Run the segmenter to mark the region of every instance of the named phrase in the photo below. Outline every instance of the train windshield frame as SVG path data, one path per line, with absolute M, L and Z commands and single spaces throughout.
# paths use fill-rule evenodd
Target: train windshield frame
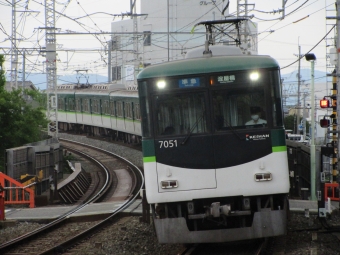
M 147 79 L 139 82 L 139 94 L 141 103 L 142 125 L 143 137 L 160 137 L 170 135 L 174 136 L 178 135 L 229 132 L 234 129 L 273 128 L 283 128 L 283 121 L 279 69 L 269 69 L 233 71 L 210 74 L 196 74 L 189 76 L 177 76 Z M 255 78 L 250 78 L 256 73 Z M 151 112 L 155 113 L 151 117 Z

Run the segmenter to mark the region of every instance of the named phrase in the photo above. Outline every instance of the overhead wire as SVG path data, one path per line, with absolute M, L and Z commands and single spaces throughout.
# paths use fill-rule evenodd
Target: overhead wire
M 194 23 L 195 21 L 191 21 L 193 22 L 186 24 L 188 25 L 181 27 L 183 28 L 181 28 L 176 31 L 180 31 L 184 29 Z M 163 37 L 159 37 L 157 40 L 157 41 L 161 42 L 161 38 Z M 304 5 L 304 4 L 309 1 L 305 1 L 302 5 L 297 8 L 299 8 Z M 183 43 L 184 41 L 184 43 L 189 41 L 190 39 L 186 40 L 182 40 Z M 280 29 L 289 25 L 291 24 L 289 24 L 284 26 L 280 28 L 278 29 Z M 171 49 L 174 50 L 178 50 L 181 48 L 176 49 L 176 48 Z M 74 21 L 76 20 L 69 17 L 67 18 L 69 18 Z M 99 39 L 99 40 L 102 44 L 103 46 L 103 42 Z M 207 13 L 213 9 L 212 7 Z M 200 17 L 195 20 L 197 21 L 199 19 L 200 19 Z M 95 25 L 96 25 L 94 21 L 91 19 Z M 267 36 L 261 39 L 262 40 L 267 37 Z M 85 30 L 89 32 L 88 30 L 84 28 Z M 86 10 L 85 13 L 88 15 L 90 15 L 86 13 Z M 181 41 L 178 41 L 179 45 L 180 44 L 179 42 Z M 33 0 L 33 1 L 37 3 L 37 2 Z M 154 45 L 158 47 L 156 44 Z M 296 2 L 297 1 L 293 2 L 296 3 Z M 82 24 L 80 23 L 79 23 L 77 24 Z M 221 3 L 220 1 L 219 3 Z M 293 5 L 292 3 L 291 5 Z M 217 7 L 216 5 L 215 7 Z M 295 9 L 294 11 L 296 11 Z M 84 23 L 83 25 L 85 25 Z
M 304 57 L 305 57 L 305 55 L 309 53 L 324 40 L 328 35 L 335 27 L 337 25 L 333 25 L 333 26 L 320 41 L 316 44 L 306 53 L 301 56 L 299 56 L 299 58 L 295 61 L 288 65 L 281 68 L 281 70 L 286 68 L 296 63 L 301 59 Z

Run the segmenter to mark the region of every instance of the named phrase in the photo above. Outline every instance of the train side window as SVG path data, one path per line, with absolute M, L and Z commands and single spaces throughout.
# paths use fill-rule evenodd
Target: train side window
M 122 118 L 124 117 L 123 108 L 123 102 L 121 101 L 116 101 L 117 117 L 121 117 Z
M 269 84 L 273 84 L 273 88 L 271 91 L 271 97 L 273 116 L 273 125 L 276 126 L 283 126 L 283 116 L 282 112 L 283 112 L 281 100 L 282 99 L 280 85 L 279 79 L 280 81 L 280 76 L 279 71 L 273 71 L 270 76 L 269 79 Z
M 76 110 L 77 112 L 81 112 L 81 99 L 80 98 L 76 98 Z
M 141 120 L 142 136 L 145 137 L 151 137 L 153 133 L 151 122 L 152 117 L 150 111 L 150 107 L 151 102 L 150 98 L 150 94 L 152 90 L 151 84 L 153 84 L 151 79 L 148 83 L 148 81 L 143 81 L 138 83 L 138 91 L 140 103 L 140 112 Z
M 58 109 L 61 110 L 65 110 L 65 99 L 63 98 L 58 98 Z
M 97 113 L 97 99 L 93 99 L 91 100 L 92 106 L 91 104 L 92 107 L 91 108 L 93 113 Z
M 129 119 L 132 119 L 132 103 L 130 102 L 125 102 L 125 117 Z
M 141 119 L 140 110 L 140 105 L 137 103 L 135 103 L 134 106 L 134 116 L 136 120 L 140 120 Z
M 75 102 L 74 98 L 70 98 L 68 99 L 68 103 L 67 107 L 69 111 L 75 111 Z
M 83 104 L 82 108 L 84 112 L 88 112 L 89 114 L 90 110 L 90 104 L 89 106 L 90 102 L 89 99 L 85 98 L 84 100 L 83 98 Z
M 110 115 L 109 101 L 108 100 L 104 100 L 103 103 L 102 110 L 103 108 L 103 113 L 106 115 Z
M 115 102 L 114 101 L 110 101 L 109 105 L 110 105 L 109 109 L 110 107 L 109 112 L 111 116 L 115 116 Z

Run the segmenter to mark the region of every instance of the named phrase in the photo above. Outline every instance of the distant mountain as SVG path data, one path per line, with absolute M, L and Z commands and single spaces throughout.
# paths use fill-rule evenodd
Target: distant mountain
M 108 81 L 108 77 L 106 76 L 99 75 L 95 74 L 91 74 L 81 75 L 73 74 L 75 75 L 68 75 L 58 76 L 57 80 L 57 84 L 59 85 L 64 84 L 76 84 L 79 82 L 80 84 L 84 84 L 88 83 L 90 84 L 103 83 L 107 83 Z M 45 90 L 47 85 L 46 73 L 32 73 L 26 77 L 26 81 L 31 81 L 35 86 L 41 90 Z M 11 81 L 10 76 L 6 76 L 7 81 Z M 22 78 L 18 78 L 18 81 L 22 81 Z
M 78 74 L 74 74 L 72 75 L 68 75 L 58 76 L 57 83 L 58 85 L 71 83 L 77 84 L 78 82 L 85 85 L 88 81 L 89 84 L 104 83 L 108 83 L 108 77 L 103 75 L 91 74 L 82 75 Z M 31 81 L 35 86 L 41 90 L 45 90 L 47 85 L 46 78 L 46 73 L 32 73 L 26 77 L 26 81 Z M 281 74 L 281 78 L 283 79 L 283 83 L 286 84 L 293 83 L 297 84 L 298 79 L 297 78 L 297 71 L 285 74 Z M 300 71 L 301 77 L 301 81 L 304 81 L 304 83 L 310 83 L 311 69 L 301 69 Z M 315 70 L 315 83 L 320 83 L 326 82 L 326 72 Z M 7 81 L 11 81 L 10 76 L 6 76 Z M 18 77 L 18 81 L 22 81 L 22 79 Z
M 284 84 L 291 83 L 297 83 L 298 81 L 298 71 L 296 71 L 289 73 L 285 74 L 281 74 L 281 78 L 284 79 L 283 82 Z M 327 76 L 326 72 L 317 70 L 315 70 L 314 73 L 314 82 L 317 83 L 326 82 L 326 78 Z M 300 72 L 301 77 L 301 81 L 304 81 L 304 83 L 310 83 L 311 77 L 311 69 L 301 69 Z

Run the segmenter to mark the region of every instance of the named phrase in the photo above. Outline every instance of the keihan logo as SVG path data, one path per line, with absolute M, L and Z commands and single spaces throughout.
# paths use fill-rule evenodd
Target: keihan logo
M 270 135 L 268 134 L 262 134 L 252 135 L 246 134 L 246 141 L 250 141 L 263 140 L 267 140 L 265 139 L 270 138 Z

